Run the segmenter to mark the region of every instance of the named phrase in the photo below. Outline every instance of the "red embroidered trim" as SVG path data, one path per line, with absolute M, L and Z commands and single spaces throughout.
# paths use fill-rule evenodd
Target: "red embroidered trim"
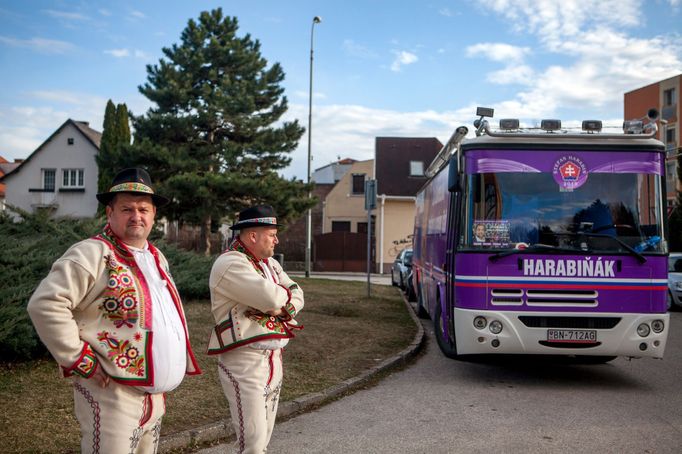
M 151 418 L 153 410 L 153 405 L 150 393 L 145 393 L 144 396 L 142 415 L 139 422 L 140 427 L 144 426 Z
M 274 350 L 270 350 L 269 352 L 268 363 L 269 370 L 268 379 L 266 383 L 266 387 L 269 387 L 273 377 L 274 373 L 274 364 L 273 362 Z
M 237 405 L 239 424 L 238 438 L 239 448 L 239 453 L 243 453 L 245 449 L 245 439 L 244 426 L 243 409 L 241 399 L 240 389 L 238 381 L 234 377 L 224 365 L 220 361 L 218 364 L 220 369 L 225 373 L 232 384 L 235 391 L 235 396 Z
M 98 454 L 100 450 L 100 410 L 99 403 L 95 401 L 90 392 L 77 382 L 74 382 L 74 386 L 77 391 L 83 396 L 90 405 L 93 411 L 93 453 Z
M 90 378 L 96 371 L 99 363 L 89 343 L 85 342 L 79 357 L 70 367 L 62 367 L 65 377 L 69 377 L 75 374 L 84 378 Z

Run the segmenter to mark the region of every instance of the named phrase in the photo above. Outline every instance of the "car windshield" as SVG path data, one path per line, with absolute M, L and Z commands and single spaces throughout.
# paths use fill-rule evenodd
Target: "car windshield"
M 495 173 L 477 173 L 468 175 L 468 230 L 463 239 L 465 247 L 505 250 L 539 245 L 584 251 L 603 252 L 664 252 L 660 199 L 660 176 L 653 174 L 621 173 L 592 173 L 578 188 L 567 190 L 559 186 L 550 172 L 499 172 Z

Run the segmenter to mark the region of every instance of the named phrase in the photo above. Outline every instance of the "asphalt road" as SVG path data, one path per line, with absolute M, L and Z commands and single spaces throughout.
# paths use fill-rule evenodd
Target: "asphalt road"
M 536 358 L 491 360 L 474 362 L 456 361 L 445 358 L 437 348 L 429 321 L 425 323 L 429 337 L 425 352 L 411 367 L 390 376 L 374 387 L 359 392 L 317 410 L 277 424 L 268 452 L 275 453 L 570 453 L 682 453 L 682 312 L 671 313 L 671 332 L 664 359 L 615 360 L 605 365 L 574 365 L 540 361 Z

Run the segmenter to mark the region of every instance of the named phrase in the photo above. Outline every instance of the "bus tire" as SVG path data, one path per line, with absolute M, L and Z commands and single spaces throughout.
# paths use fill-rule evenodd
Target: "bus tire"
M 434 330 L 437 343 L 439 347 L 445 356 L 452 359 L 458 359 L 455 337 L 454 329 L 449 328 L 451 340 L 446 340 L 443 334 L 443 325 L 441 305 L 439 300 L 434 316 Z
M 418 317 L 424 319 L 428 319 L 429 315 L 427 311 L 424 306 L 424 301 L 421 283 L 417 282 L 416 301 L 416 313 Z

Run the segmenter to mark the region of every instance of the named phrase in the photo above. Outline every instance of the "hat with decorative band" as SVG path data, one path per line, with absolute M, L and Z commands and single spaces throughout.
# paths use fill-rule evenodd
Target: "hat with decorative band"
M 275 211 L 271 205 L 258 205 L 246 209 L 240 212 L 237 222 L 229 228 L 233 230 L 238 230 L 250 227 L 276 227 L 282 225 L 277 223 Z
M 102 204 L 107 205 L 111 201 L 116 194 L 123 193 L 127 193 L 141 195 L 149 195 L 152 199 L 154 205 L 158 207 L 163 206 L 169 203 L 169 199 L 163 196 L 154 193 L 149 174 L 144 169 L 138 168 L 129 168 L 120 171 L 114 178 L 109 190 L 107 192 L 95 194 L 98 200 Z

